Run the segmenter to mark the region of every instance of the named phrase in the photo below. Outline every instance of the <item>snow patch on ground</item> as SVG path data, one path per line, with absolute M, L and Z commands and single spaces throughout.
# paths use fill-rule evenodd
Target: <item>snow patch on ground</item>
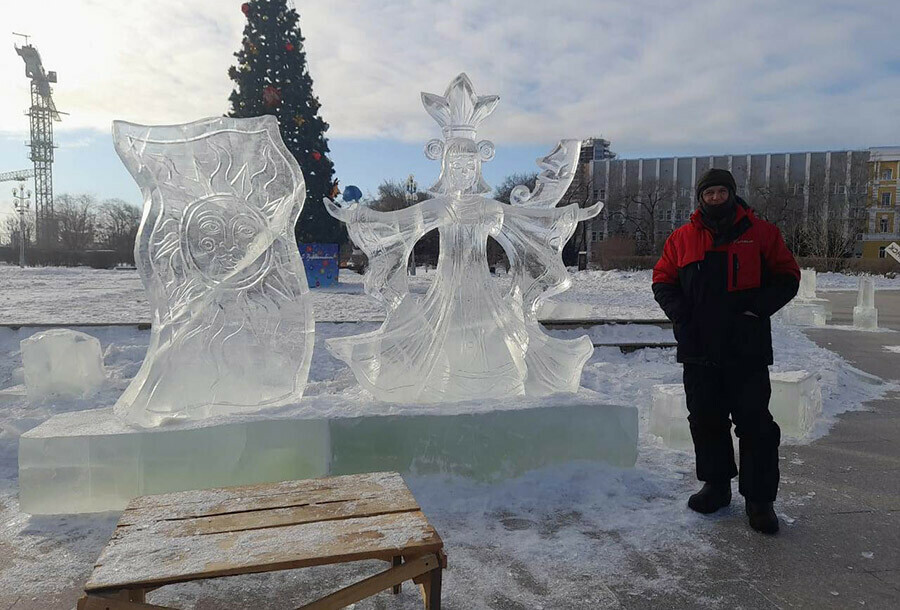
M 816 278 L 817 286 L 817 290 L 828 291 L 854 291 L 858 290 L 859 282 L 859 277 L 870 277 L 874 280 L 876 290 L 900 290 L 900 274 L 895 274 L 893 278 L 880 275 L 870 276 L 866 274 L 860 275 L 854 275 L 832 272 L 825 272 L 823 273 L 818 273 Z

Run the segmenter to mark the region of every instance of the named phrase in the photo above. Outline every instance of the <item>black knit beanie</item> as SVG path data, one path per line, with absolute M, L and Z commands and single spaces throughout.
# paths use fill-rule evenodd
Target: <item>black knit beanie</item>
M 701 196 L 704 189 L 713 186 L 723 186 L 729 188 L 733 197 L 736 193 L 736 183 L 730 171 L 723 169 L 715 168 L 711 168 L 702 175 L 697 184 L 696 191 L 696 197 L 698 201 L 702 201 Z

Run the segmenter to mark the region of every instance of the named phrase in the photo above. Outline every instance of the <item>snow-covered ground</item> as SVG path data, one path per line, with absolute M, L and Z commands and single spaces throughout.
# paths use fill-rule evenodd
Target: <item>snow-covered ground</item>
M 150 322 L 150 307 L 138 274 L 133 270 L 96 270 L 85 268 L 28 268 L 0 265 L 0 323 L 8 324 L 30 322 L 55 323 L 73 323 Z M 572 274 L 573 284 L 571 289 L 552 300 L 561 306 L 547 308 L 546 317 L 589 317 L 662 318 L 663 314 L 651 296 L 649 272 L 590 271 Z M 339 287 L 316 290 L 312 294 L 317 320 L 375 320 L 383 318 L 383 309 L 364 293 L 361 274 L 341 270 Z M 434 277 L 434 271 L 420 268 L 416 276 L 410 277 L 410 290 L 424 294 Z M 499 276 L 496 281 L 504 287 L 509 283 L 508 276 Z
M 684 509 L 685 496 L 695 488 L 692 454 L 665 448 L 659 438 L 647 433 L 651 388 L 656 383 L 678 383 L 682 372 L 671 349 L 622 354 L 614 347 L 598 347 L 583 372 L 582 385 L 599 393 L 604 401 L 637 406 L 640 414 L 639 461 L 634 469 L 622 469 L 583 463 L 550 468 L 493 484 L 439 476 L 409 476 L 406 481 L 446 543 L 451 567 L 446 573 L 444 597 L 449 608 L 600 608 L 611 602 L 608 586 L 651 600 L 656 592 L 687 587 L 669 567 L 688 561 L 715 566 L 716 552 L 711 545 L 718 519 L 742 519 L 741 506 L 709 519 Z M 0 550 L 0 609 L 18 600 L 39 609 L 41 595 L 77 591 L 112 532 L 118 514 L 34 518 L 17 510 L 17 447 L 19 434 L 59 412 L 111 404 L 137 371 L 147 347 L 150 333 L 133 328 L 83 327 L 102 342 L 109 386 L 91 401 L 61 401 L 32 404 L 7 389 L 22 383 L 19 341 L 39 329 L 0 330 Z M 0 267 L 0 323 L 51 322 L 67 323 L 148 320 L 147 303 L 136 272 L 55 269 L 22 270 Z M 188 608 L 243 608 L 253 599 L 269 600 L 258 607 L 297 605 L 325 587 L 332 589 L 358 574 L 350 568 L 318 568 L 163 588 L 149 596 L 153 603 Z M 834 353 L 817 346 L 796 329 L 775 323 L 775 370 L 808 369 L 820 373 L 825 411 L 809 438 L 794 442 L 806 442 L 825 434 L 836 415 L 883 395 L 891 386 L 854 369 Z M 586 311 L 597 317 L 661 318 L 649 289 L 650 272 L 593 271 L 573 274 L 573 288 L 556 299 L 576 314 Z M 374 324 L 318 324 L 308 395 L 353 393 L 357 385 L 348 369 L 324 349 L 325 338 L 370 330 Z M 313 293 L 319 320 L 380 319 L 381 313 L 362 292 L 358 275 L 338 290 Z M 595 343 L 671 341 L 671 331 L 650 327 L 616 325 L 589 329 Z M 793 507 L 815 500 L 787 495 L 779 499 L 778 508 L 788 528 L 795 518 Z M 391 608 L 420 608 L 413 588 L 407 587 Z M 414 291 L 424 292 L 431 277 L 422 273 L 411 281 Z M 384 599 L 357 604 L 355 608 L 383 608 Z M 584 334 L 582 330 L 552 331 L 561 336 Z M 841 283 L 826 277 L 819 286 Z

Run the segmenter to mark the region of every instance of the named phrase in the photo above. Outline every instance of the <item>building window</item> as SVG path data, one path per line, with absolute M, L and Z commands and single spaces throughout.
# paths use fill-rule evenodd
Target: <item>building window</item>
M 880 219 L 880 232 L 883 233 L 887 233 L 889 230 L 888 225 L 889 227 L 889 220 L 887 216 L 882 216 Z
M 846 192 L 846 185 L 840 184 L 838 185 L 837 186 L 837 193 L 840 194 L 845 194 Z
M 889 192 L 885 192 L 881 194 L 881 198 L 882 206 L 885 207 L 889 207 L 891 204 L 891 193 Z
M 878 258 L 882 259 L 886 258 L 886 246 L 881 246 L 880 248 L 879 246 Z
M 601 200 L 605 200 L 606 198 L 606 191 L 605 189 L 601 189 L 599 192 L 599 197 Z
M 598 237 L 598 232 L 596 231 L 592 231 L 591 234 L 591 241 L 597 241 Z
M 666 210 L 665 216 L 666 220 L 672 221 L 672 210 L 670 209 L 668 210 Z
M 892 172 L 892 168 L 886 168 L 888 169 L 883 169 L 881 178 L 884 180 L 891 180 L 893 179 Z

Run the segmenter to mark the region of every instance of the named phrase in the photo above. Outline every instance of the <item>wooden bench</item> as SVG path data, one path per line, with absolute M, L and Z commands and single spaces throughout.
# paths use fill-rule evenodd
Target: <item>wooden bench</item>
M 388 561 L 392 567 L 300 608 L 304 610 L 329 610 L 342 608 L 389 588 L 399 594 L 401 583 L 409 579 L 420 585 L 426 610 L 440 609 L 442 569 L 447 566 L 441 538 L 430 525 L 399 473 L 375 473 L 217 489 L 187 491 L 135 498 L 126 508 L 108 545 L 102 551 L 77 606 L 78 610 L 144 610 L 164 608 L 145 602 L 147 592 L 173 583 L 374 559 Z

